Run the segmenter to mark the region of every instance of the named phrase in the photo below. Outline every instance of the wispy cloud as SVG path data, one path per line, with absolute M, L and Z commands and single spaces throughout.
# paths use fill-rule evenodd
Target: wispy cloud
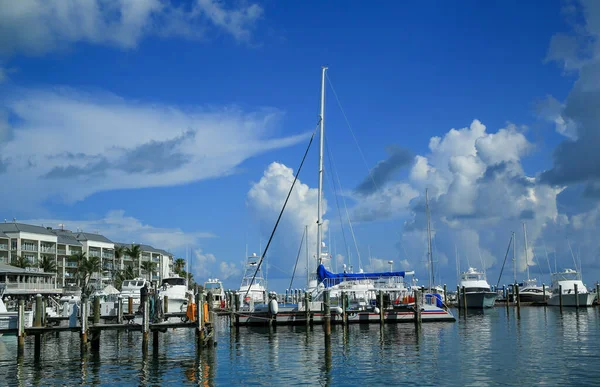
M 102 0 L 22 0 L 0 2 L 0 54 L 9 55 L 16 53 L 39 55 L 58 49 L 63 49 L 72 44 L 82 42 L 114 46 L 123 49 L 133 49 L 145 36 L 152 35 L 165 37 L 176 36 L 192 39 L 204 38 L 211 30 L 220 30 L 232 36 L 235 40 L 245 42 L 249 41 L 256 23 L 262 17 L 263 9 L 257 4 L 240 3 L 236 6 L 225 6 L 222 2 L 215 0 L 196 0 L 180 3 L 168 0 L 106 1 Z
M 81 231 L 95 233 L 99 233 L 116 242 L 131 243 L 139 243 L 148 244 L 158 248 L 169 250 L 178 250 L 188 245 L 197 245 L 202 239 L 215 237 L 215 235 L 209 232 L 193 231 L 186 231 L 176 228 L 167 228 L 157 227 L 143 223 L 139 220 L 133 217 L 125 215 L 125 211 L 121 210 L 115 210 L 107 213 L 104 217 L 90 220 L 86 220 L 51 218 L 44 218 L 21 220 L 17 221 L 24 223 L 48 227 L 59 228 L 61 224 L 66 229 L 73 231 Z
M 248 158 L 266 151 L 292 145 L 303 139 L 304 135 L 273 139 L 273 128 L 283 113 L 274 109 L 265 109 L 249 112 L 233 107 L 206 109 L 198 107 L 189 108 L 132 101 L 127 101 L 115 95 L 104 93 L 83 93 L 72 89 L 22 90 L 6 92 L 1 99 L 10 119 L 1 121 L 0 128 L 0 164 L 7 166 L 1 179 L 14 188 L 4 194 L 0 207 L 35 210 L 34 206 L 51 197 L 68 202 L 81 200 L 96 192 L 117 189 L 170 186 L 234 173 L 237 166 Z

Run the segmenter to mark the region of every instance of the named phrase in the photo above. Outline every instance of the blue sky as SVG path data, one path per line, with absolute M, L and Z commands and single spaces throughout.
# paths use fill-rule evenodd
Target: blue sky
M 2 191 L 0 209 L 6 218 L 99 231 L 116 240 L 149 243 L 183 256 L 190 247 L 196 278 L 221 277 L 229 288 L 238 286 L 247 243 L 251 252 L 264 247 L 292 176 L 300 161 L 318 114 L 321 65 L 329 65 L 329 76 L 361 148 L 356 145 L 330 87 L 327 91 L 326 134 L 339 176 L 365 270 L 381 268 L 389 258 L 425 279 L 423 193 L 429 188 L 440 278 L 449 284 L 455 284 L 455 250 L 459 251 L 461 266 L 486 266 L 491 283 L 496 281 L 511 231 L 516 231 L 522 248 L 521 222 L 526 221 L 530 239 L 529 263 L 544 268 L 544 282 L 550 282 L 543 247 L 558 255 L 559 266 L 573 266 L 565 247 L 567 237 L 580 253 L 586 282 L 590 284 L 600 276 L 595 237 L 598 209 L 594 158 L 573 159 L 597 140 L 594 117 L 584 116 L 577 85 L 599 79 L 595 67 L 598 57 L 598 10 L 593 2 L 428 2 L 389 2 L 376 5 L 342 1 L 281 3 L 272 1 L 144 0 L 131 7 L 99 1 L 38 1 L 0 4 L 0 173 L 12 189 Z M 317 153 L 315 145 L 300 177 L 301 185 L 271 247 L 269 276 L 278 291 L 289 281 L 304 225 L 316 222 Z M 342 261 L 358 266 L 355 244 L 345 249 L 331 181 L 332 168 L 326 163 L 327 234 Z M 369 175 L 369 170 L 384 177 L 367 194 L 356 189 Z M 596 91 L 582 90 L 591 103 Z M 519 257 L 521 272 L 526 266 L 523 250 Z M 390 157 L 390 147 L 406 157 Z M 441 146 L 431 147 L 433 137 L 439 137 Z

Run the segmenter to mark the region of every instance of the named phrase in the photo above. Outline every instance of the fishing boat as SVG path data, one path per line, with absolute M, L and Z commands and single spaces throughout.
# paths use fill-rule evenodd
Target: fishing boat
M 242 278 L 241 284 L 239 289 L 242 299 L 241 298 L 242 305 L 248 305 L 251 303 L 262 303 L 266 302 L 265 296 L 266 294 L 266 282 L 263 277 L 261 268 L 259 266 L 260 257 L 255 252 L 253 254 L 247 257 L 244 274 Z
M 123 280 L 121 288 L 121 295 L 125 301 L 132 297 L 134 311 L 138 309 L 140 305 L 140 301 L 141 297 L 140 292 L 142 287 L 147 284 L 150 288 L 151 284 L 146 278 L 138 277 L 131 280 Z
M 226 297 L 224 288 L 222 282 L 215 278 L 209 278 L 204 284 L 204 292 L 206 296 L 210 292 L 213 297 L 213 309 L 226 309 Z
M 565 269 L 564 271 L 552 274 L 552 294 L 548 300 L 548 305 L 553 306 L 561 306 L 561 289 L 562 291 L 562 306 L 569 307 L 579 306 L 584 307 L 591 306 L 594 300 L 595 296 L 593 293 L 589 292 L 585 285 L 583 284 L 580 273 L 572 269 Z
M 168 296 L 168 310 L 170 313 L 181 312 L 185 312 L 187 309 L 189 292 L 186 278 L 183 278 L 176 274 L 171 273 L 169 276 L 162 279 L 159 291 L 160 297 Z
M 461 292 L 458 299 L 459 307 L 463 308 L 464 302 L 463 296 L 466 300 L 466 307 L 473 309 L 480 309 L 493 307 L 498 296 L 496 292 L 491 291 L 491 288 L 487 281 L 484 273 L 470 267 L 467 271 L 462 273 L 460 278 L 459 285 Z M 463 288 L 464 290 L 464 297 L 463 294 Z

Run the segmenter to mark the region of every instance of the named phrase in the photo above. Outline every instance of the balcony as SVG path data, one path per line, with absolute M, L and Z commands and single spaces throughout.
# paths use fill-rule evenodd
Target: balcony
M 0 244 L 0 250 L 8 250 L 8 244 Z
M 65 266 L 69 268 L 77 268 L 78 266 L 79 265 L 75 262 L 66 262 Z
M 44 253 L 48 253 L 55 254 L 56 252 L 56 248 L 53 246 L 46 246 L 42 245 L 40 248 L 40 252 Z
M 100 255 L 101 255 L 99 251 L 89 251 L 89 256 L 92 257 L 100 257 Z
M 22 243 L 21 246 L 21 250 L 26 251 L 37 252 L 38 250 L 38 249 L 37 245 L 33 244 L 26 243 Z
M 153 257 L 152 260 L 154 262 L 160 262 L 160 258 L 158 257 Z
M 16 290 L 14 289 L 23 290 L 33 290 L 40 289 L 49 290 L 56 289 L 55 285 L 51 283 L 6 283 L 6 289 L 9 290 L 7 289 Z
M 107 259 L 113 259 L 114 257 L 115 256 L 111 253 L 103 253 L 102 256 L 102 258 Z
M 57 254 L 60 255 L 65 255 L 67 254 L 66 249 L 57 249 Z

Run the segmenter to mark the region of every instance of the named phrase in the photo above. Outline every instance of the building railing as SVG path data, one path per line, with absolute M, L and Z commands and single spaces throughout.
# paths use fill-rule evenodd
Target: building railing
M 57 254 L 61 255 L 65 255 L 67 254 L 66 249 L 57 249 Z
M 16 283 L 10 282 L 12 283 L 6 283 L 6 289 L 56 289 L 56 288 L 55 284 L 49 283 Z
M 69 255 L 72 255 L 79 254 L 83 251 L 79 250 L 69 249 Z
M 37 245 L 31 244 L 22 244 L 21 246 L 21 250 L 26 251 L 30 251 L 37 252 L 38 250 Z
M 68 267 L 78 267 L 78 264 L 75 262 L 66 262 L 65 266 Z
M 48 253 L 56 253 L 56 249 L 53 245 L 52 247 L 48 246 L 41 246 L 40 249 L 41 252 Z
M 100 257 L 100 252 L 96 251 L 90 251 L 89 254 L 90 257 Z
M 8 250 L 8 244 L 0 244 L 0 250 Z

